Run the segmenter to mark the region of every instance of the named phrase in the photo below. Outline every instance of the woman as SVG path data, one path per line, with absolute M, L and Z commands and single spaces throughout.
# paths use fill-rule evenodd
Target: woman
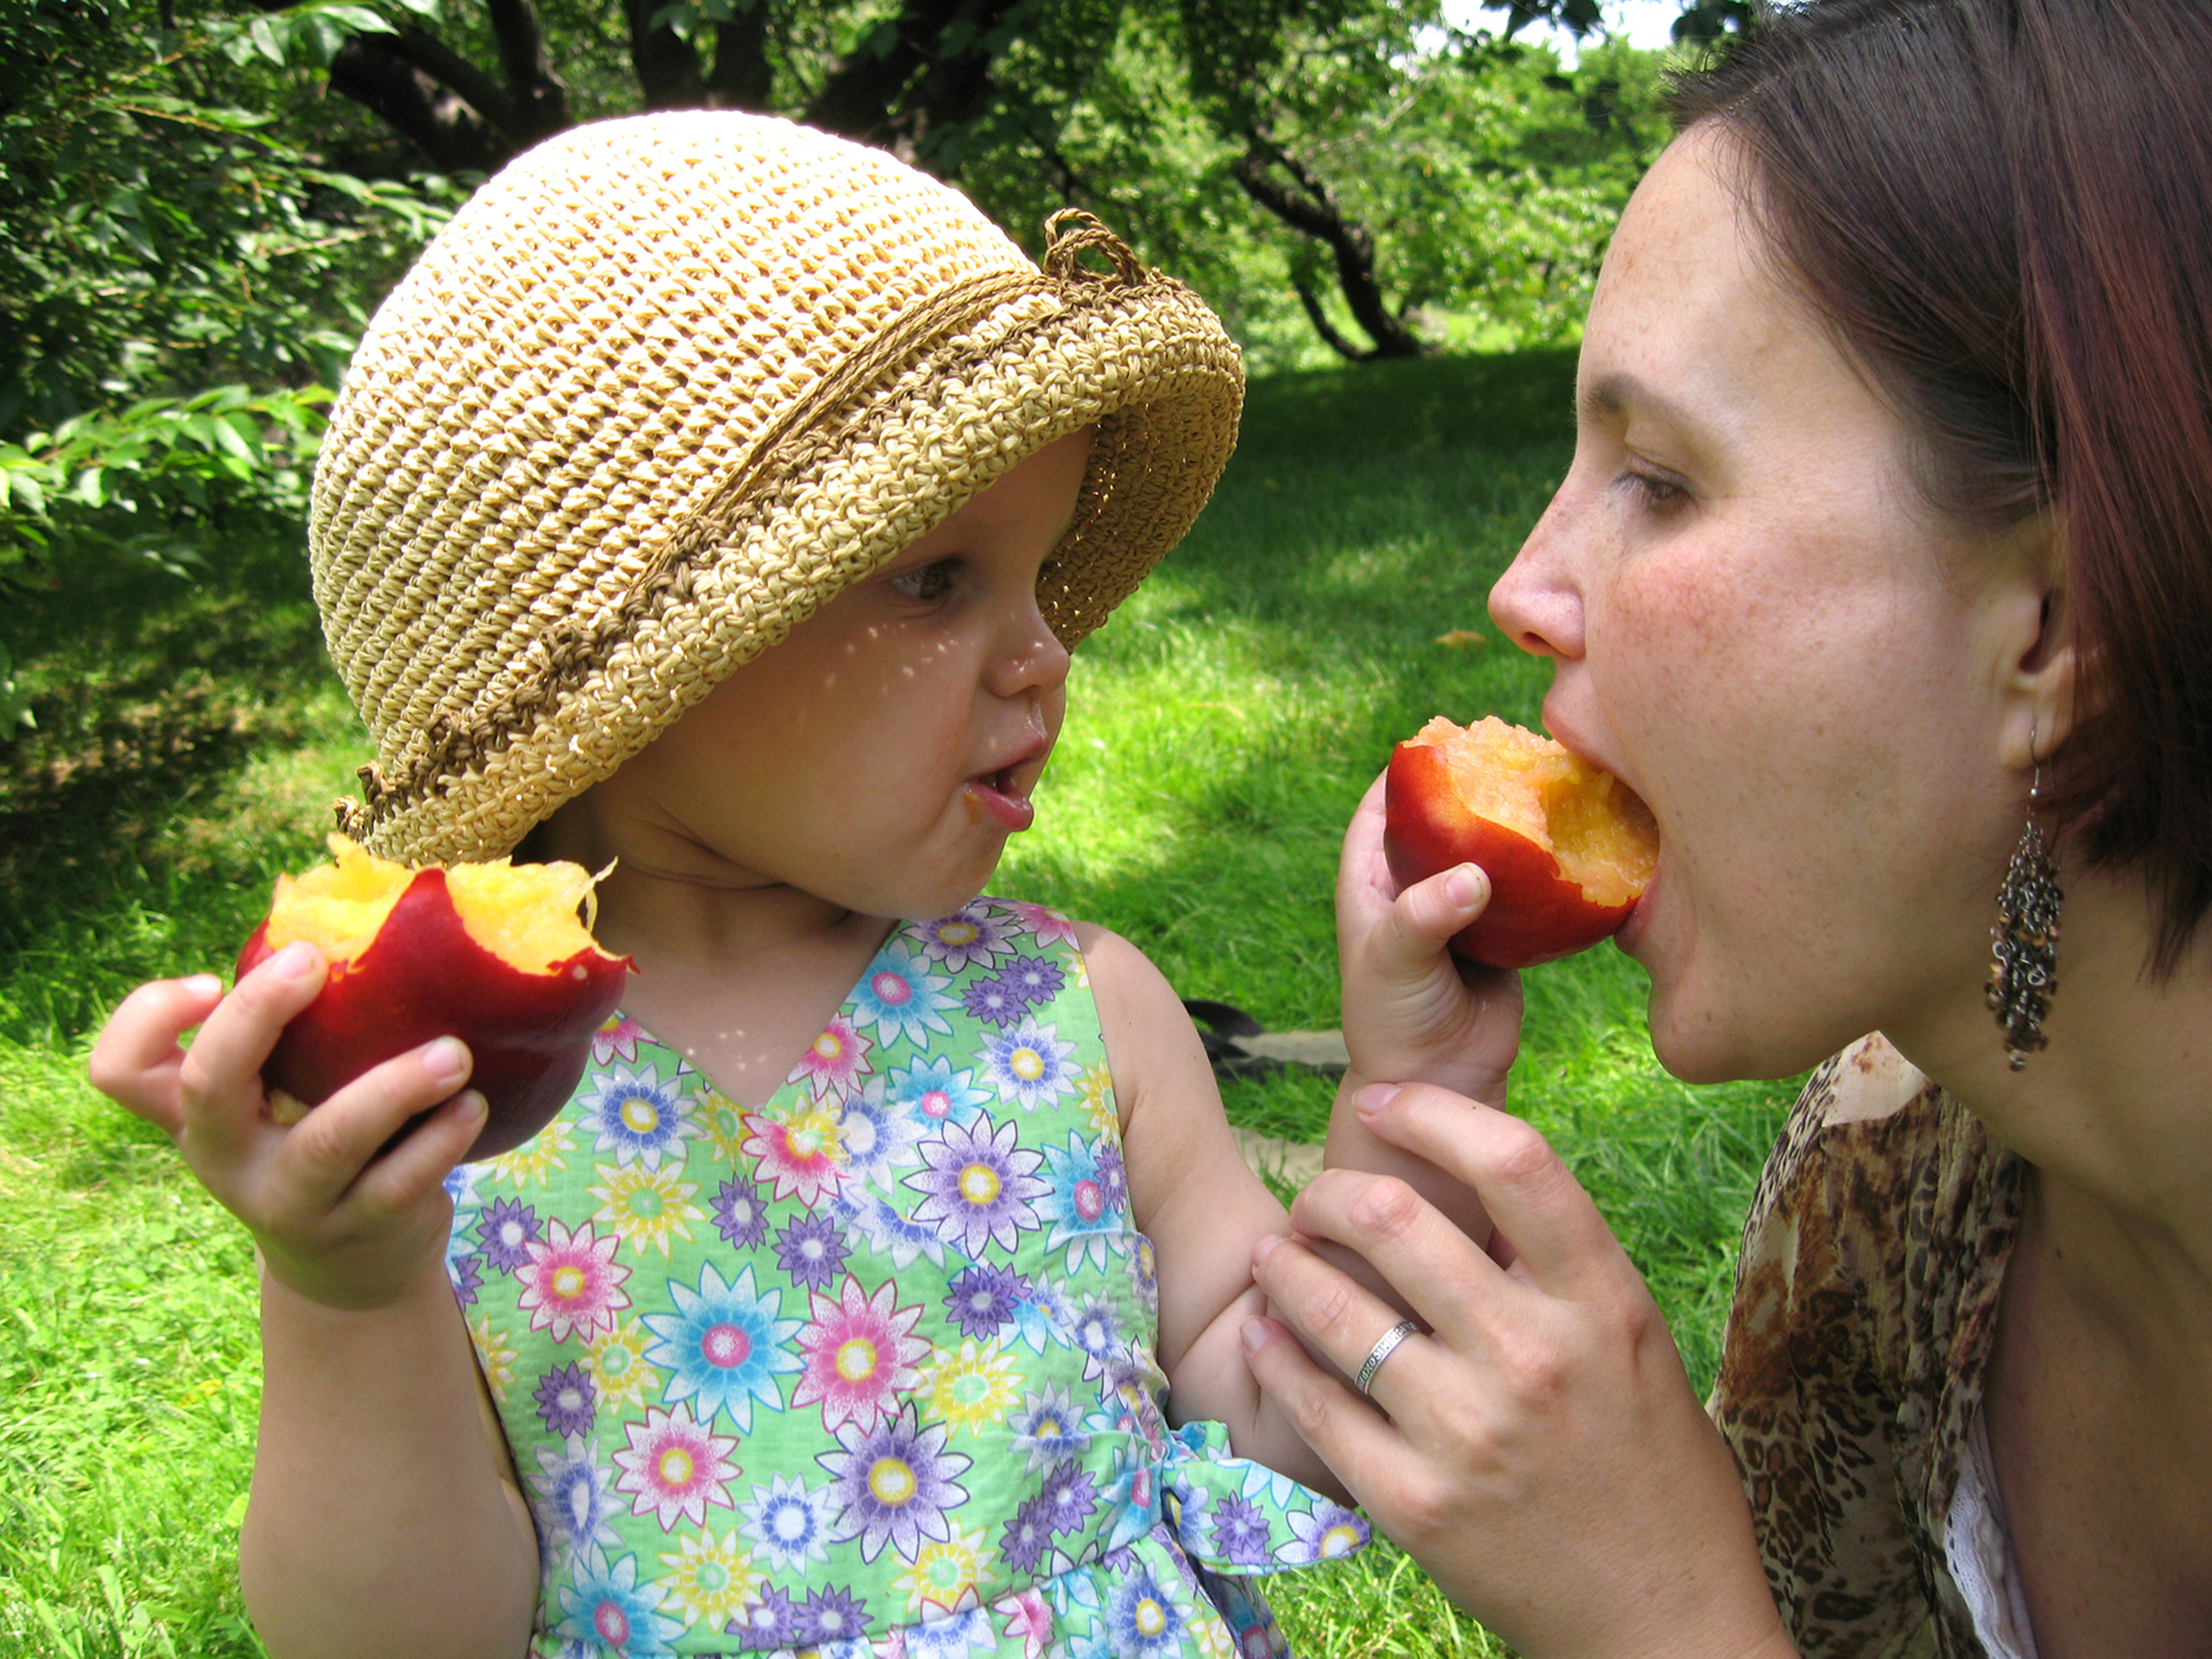
M 1487 892 L 1462 870 L 1393 896 L 1371 796 L 1351 830 L 1340 897 L 1353 1063 L 1337 1133 L 1379 1136 L 1433 1164 L 1413 1183 L 1331 1171 L 1296 1206 L 1302 1232 L 1364 1255 L 1426 1328 L 1391 1338 L 1396 1311 L 1297 1242 L 1263 1249 L 1256 1272 L 1284 1317 L 1349 1374 L 1366 1366 L 1374 1408 L 1319 1370 L 1272 1320 L 1248 1330 L 1253 1369 L 1377 1519 L 1468 1607 L 1529 1655 L 2180 1655 L 2212 1645 L 2212 981 L 2201 924 L 2212 897 L 2212 11 L 2191 0 L 1833 0 L 1794 11 L 1678 95 L 1679 136 L 1637 192 L 1608 254 L 1582 349 L 1578 447 L 1569 476 L 1491 602 L 1501 627 L 1554 664 L 1549 729 L 1639 792 L 1662 828 L 1660 873 L 1619 940 L 1650 971 L 1656 1053 L 1686 1079 L 1787 1076 L 1822 1060 L 1759 1184 L 1709 1419 L 1641 1283 L 1584 1196 L 1534 1133 L 1498 1110 L 1519 1009 L 1503 975 L 1459 980 L 1437 947 Z M 1436 1170 L 1480 1194 L 1488 1226 Z

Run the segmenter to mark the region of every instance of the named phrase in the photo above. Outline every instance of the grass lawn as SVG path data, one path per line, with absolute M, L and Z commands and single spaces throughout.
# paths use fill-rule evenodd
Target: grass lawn
M 226 965 L 263 908 L 275 872 L 313 861 L 329 805 L 367 754 L 321 656 L 296 557 L 248 543 L 197 591 L 132 572 L 88 573 L 64 592 L 11 605 L 0 626 L 39 707 L 42 732 L 0 750 L 0 1654 L 256 1655 L 235 1589 L 232 1535 L 243 1507 L 259 1380 L 249 1249 L 241 1231 L 192 1184 L 167 1143 L 89 1092 L 82 1057 L 107 1006 L 146 975 Z M 1484 597 L 1566 465 L 1570 353 L 1529 353 L 1286 375 L 1255 386 L 1243 450 L 1194 535 L 1077 658 L 1067 727 L 1040 799 L 1040 828 L 1018 842 L 994 889 L 1057 904 L 1122 931 L 1152 955 L 1183 994 L 1237 1003 L 1277 1030 L 1336 1023 L 1329 890 L 1342 823 L 1395 741 L 1437 712 L 1534 721 L 1547 676 L 1488 626 Z M 1737 1230 L 1757 1168 L 1793 1090 L 1786 1085 L 1686 1089 L 1656 1069 L 1642 1025 L 1642 974 L 1610 948 L 1533 971 L 1514 1100 L 1564 1151 L 1656 1287 L 1700 1388 L 1710 1380 Z M 1352 1564 L 1274 1581 L 1273 1600 L 1297 1646 L 1309 1656 L 1473 1656 L 1503 1652 L 1387 1546 Z M 1330 1085 L 1289 1076 L 1230 1088 L 1231 1118 L 1276 1136 L 1319 1138 Z M 1481 644 L 1438 644 L 1450 629 L 1476 630 Z

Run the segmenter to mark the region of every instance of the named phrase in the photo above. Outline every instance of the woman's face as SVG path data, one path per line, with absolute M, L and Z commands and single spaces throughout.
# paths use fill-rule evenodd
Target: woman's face
M 1620 941 L 1652 975 L 1651 1029 L 1661 1061 L 1687 1079 L 1789 1075 L 1875 1028 L 1903 1041 L 1921 1024 L 1979 1021 L 1994 890 L 2020 822 L 2018 780 L 1999 763 L 2000 690 L 2026 584 L 1996 578 L 2013 565 L 1942 527 L 1915 493 L 1905 428 L 1842 355 L 1813 312 L 1765 265 L 1734 186 L 1739 151 L 1709 123 L 1670 146 L 1634 196 L 1605 261 L 1580 356 L 1577 449 L 1568 477 L 1490 601 L 1494 619 L 1522 647 L 1555 659 L 1545 723 L 1571 749 L 1619 774 L 1651 805 L 1662 835 L 1658 875 Z

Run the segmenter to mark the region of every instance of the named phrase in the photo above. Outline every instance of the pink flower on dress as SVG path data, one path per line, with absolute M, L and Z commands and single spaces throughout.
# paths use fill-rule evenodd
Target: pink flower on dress
M 593 1035 L 592 1040 L 592 1058 L 595 1064 L 604 1065 L 615 1056 L 635 1065 L 639 1040 L 647 1035 L 636 1022 L 617 1012 L 608 1019 Z
M 791 1083 L 809 1080 L 817 1100 L 833 1094 L 842 1098 L 853 1093 L 858 1079 L 872 1071 L 865 1058 L 873 1043 L 859 1033 L 842 1012 L 834 1016 L 797 1062 L 787 1080 Z
M 1035 1659 L 1044 1651 L 1054 1632 L 1055 1619 L 1042 1591 L 1031 1587 L 996 1600 L 991 1607 L 1003 1619 L 1002 1633 L 1006 1638 L 1021 1638 L 1023 1659 Z
M 747 1112 L 742 1120 L 748 1134 L 742 1149 L 745 1156 L 756 1159 L 759 1178 L 774 1181 L 774 1198 L 780 1202 L 795 1197 L 809 1210 L 816 1208 L 824 1195 L 836 1197 L 843 1182 L 846 1163 L 840 1126 L 842 1109 L 834 1104 L 805 1103 L 784 1120 Z
M 1080 949 L 1073 921 L 1044 905 L 1019 902 L 1006 902 L 1006 905 L 1021 922 L 1023 928 L 1044 944 L 1063 943 L 1073 948 Z
M 528 1242 L 528 1262 L 516 1269 L 515 1277 L 523 1288 L 517 1306 L 531 1313 L 531 1330 L 550 1329 L 556 1345 L 574 1334 L 587 1341 L 614 1330 L 617 1311 L 632 1304 L 622 1285 L 632 1271 L 612 1260 L 620 1242 L 617 1234 L 599 1238 L 588 1223 L 571 1231 L 562 1221 L 550 1220 L 548 1238 Z
M 921 1303 L 901 1310 L 896 1305 L 896 1281 L 886 1281 L 871 1298 L 851 1273 L 846 1274 L 837 1299 L 817 1291 L 811 1295 L 811 1322 L 799 1339 L 807 1365 L 790 1401 L 793 1408 L 820 1401 L 825 1431 L 850 1420 L 864 1433 L 871 1432 L 892 1409 L 895 1395 L 919 1382 L 919 1369 L 913 1364 L 930 1352 L 929 1340 L 911 1334 L 925 1308 Z
M 625 1472 L 615 1484 L 615 1491 L 631 1494 L 633 1516 L 654 1515 L 663 1531 L 670 1529 L 679 1515 L 697 1527 L 704 1523 L 706 1509 L 712 1504 L 734 1510 L 726 1484 L 742 1471 L 728 1456 L 738 1446 L 738 1437 L 714 1436 L 693 1419 L 688 1406 L 679 1404 L 672 1413 L 649 1407 L 647 1422 L 626 1424 L 629 1449 L 614 1453 L 614 1462 Z

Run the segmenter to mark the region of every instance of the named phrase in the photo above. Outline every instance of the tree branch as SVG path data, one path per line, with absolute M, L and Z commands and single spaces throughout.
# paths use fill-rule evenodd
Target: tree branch
M 410 35 L 417 42 L 428 40 L 411 30 L 397 34 L 355 34 L 335 54 L 329 72 L 330 88 L 370 110 L 414 144 L 441 171 L 493 172 L 514 154 L 514 146 L 470 100 L 416 61 L 410 48 Z M 469 77 L 489 88 L 489 95 L 496 108 L 506 104 L 497 88 L 463 63 Z M 459 63 L 438 47 L 436 54 Z
M 528 143 L 563 130 L 570 125 L 565 86 L 555 71 L 548 54 L 533 0 L 486 0 L 487 11 L 498 46 L 513 113 L 501 126 L 518 143 Z
M 1249 198 L 1293 229 L 1324 245 L 1334 256 L 1340 288 L 1357 322 L 1375 343 L 1371 352 L 1348 350 L 1340 336 L 1324 324 L 1308 287 L 1300 287 L 1300 298 L 1325 341 L 1351 358 L 1425 356 L 1427 348 L 1386 303 L 1375 270 L 1376 255 L 1372 236 L 1363 225 L 1347 217 L 1325 180 L 1258 131 L 1248 133 L 1248 150 L 1231 163 L 1231 173 Z M 1270 170 L 1272 165 L 1288 174 L 1297 188 L 1283 185 Z
M 665 26 L 655 28 L 651 21 L 661 8 L 662 0 L 623 0 L 629 31 L 632 62 L 647 110 L 696 107 L 708 101 L 698 57 L 692 46 Z

